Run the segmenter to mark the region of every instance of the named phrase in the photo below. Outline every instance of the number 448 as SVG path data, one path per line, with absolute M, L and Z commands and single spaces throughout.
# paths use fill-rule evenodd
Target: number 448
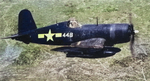
M 67 33 L 65 33 L 64 32 L 63 37 L 73 37 L 73 33 L 71 32 Z

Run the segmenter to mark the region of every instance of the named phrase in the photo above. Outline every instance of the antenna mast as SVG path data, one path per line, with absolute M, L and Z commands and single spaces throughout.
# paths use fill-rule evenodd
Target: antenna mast
M 98 27 L 98 17 L 96 17 L 96 24 Z

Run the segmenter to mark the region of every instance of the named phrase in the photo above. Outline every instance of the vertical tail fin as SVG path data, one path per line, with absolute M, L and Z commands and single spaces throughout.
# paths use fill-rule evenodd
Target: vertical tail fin
M 25 32 L 30 30 L 37 29 L 36 25 L 32 16 L 31 12 L 29 10 L 25 9 L 23 10 L 19 13 L 18 24 L 18 33 L 20 33 Z
M 18 23 L 18 34 L 17 34 L 7 37 L 1 39 L 8 39 L 9 38 L 21 41 L 27 44 L 31 43 L 30 42 L 30 35 L 29 37 L 30 30 L 37 29 L 36 25 L 34 21 L 30 11 L 26 9 L 22 10 L 19 14 Z

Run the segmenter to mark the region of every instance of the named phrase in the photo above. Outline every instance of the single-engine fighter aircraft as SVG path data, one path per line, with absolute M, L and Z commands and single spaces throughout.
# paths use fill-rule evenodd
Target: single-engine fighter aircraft
M 34 21 L 30 11 L 26 9 L 24 9 L 19 13 L 18 30 L 18 34 L 15 34 L 11 36 L 2 39 L 5 39 L 9 38 L 21 41 L 27 44 L 32 43 L 42 44 L 51 45 L 62 45 L 65 47 L 61 47 L 53 49 L 51 50 L 65 52 L 68 54 L 65 56 L 70 57 L 75 57 L 92 58 L 96 58 L 112 56 L 113 55 L 122 50 L 118 49 L 120 48 L 113 47 L 114 44 L 125 43 L 130 41 L 131 42 L 130 46 L 131 50 L 131 54 L 133 49 L 134 37 L 135 33 L 133 28 L 133 24 L 132 23 L 128 24 L 92 24 L 78 25 L 78 23 L 77 22 L 73 22 L 70 20 L 63 22 L 57 23 L 46 27 L 40 28 L 37 29 L 36 25 Z M 73 27 L 73 23 L 77 24 L 76 27 Z

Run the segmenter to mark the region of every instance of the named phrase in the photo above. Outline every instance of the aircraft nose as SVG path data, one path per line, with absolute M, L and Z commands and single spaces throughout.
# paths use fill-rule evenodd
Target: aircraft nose
M 131 25 L 127 24 L 115 24 L 110 28 L 114 31 L 110 31 L 110 35 L 114 35 L 110 37 L 114 38 L 113 39 L 113 41 L 115 41 L 117 43 L 122 43 L 129 42 L 130 41 L 130 37 L 133 33 L 133 27 Z
M 132 24 L 131 23 L 128 27 L 128 32 L 129 36 L 133 35 L 138 31 L 135 31 Z
M 139 33 L 139 30 L 134 30 L 135 33 Z
M 130 26 L 128 30 L 128 35 L 130 36 L 132 34 L 132 30 Z

